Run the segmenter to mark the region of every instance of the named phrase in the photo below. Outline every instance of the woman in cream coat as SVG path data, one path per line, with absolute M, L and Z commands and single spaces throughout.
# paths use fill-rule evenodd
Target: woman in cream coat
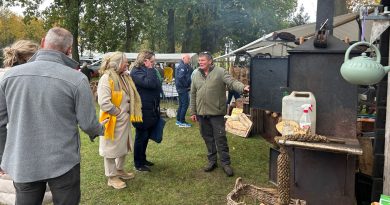
M 131 131 L 131 122 L 137 122 L 142 121 L 141 102 L 139 95 L 130 76 L 125 72 L 128 68 L 128 62 L 123 52 L 115 52 L 109 54 L 104 57 L 100 71 L 102 75 L 99 81 L 97 92 L 98 94 L 98 103 L 100 106 L 100 121 L 108 118 L 109 120 L 105 127 L 105 136 L 101 136 L 99 141 L 99 154 L 104 157 L 105 174 L 108 178 L 108 185 L 116 189 L 121 189 L 126 187 L 126 183 L 122 180 L 130 179 L 134 177 L 134 173 L 129 173 L 124 171 L 125 156 L 132 150 Z

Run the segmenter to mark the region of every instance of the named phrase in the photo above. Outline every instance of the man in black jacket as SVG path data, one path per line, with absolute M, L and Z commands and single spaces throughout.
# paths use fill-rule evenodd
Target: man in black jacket
M 178 93 L 179 97 L 179 105 L 176 118 L 177 118 L 176 124 L 180 127 L 184 127 L 186 128 L 191 127 L 191 124 L 190 124 L 185 121 L 185 117 L 189 104 L 189 92 L 191 84 L 191 72 L 192 70 L 189 64 L 190 62 L 190 57 L 187 53 L 182 56 L 182 60 L 179 61 L 179 65 L 177 67 L 175 71 L 175 81 L 176 89 Z

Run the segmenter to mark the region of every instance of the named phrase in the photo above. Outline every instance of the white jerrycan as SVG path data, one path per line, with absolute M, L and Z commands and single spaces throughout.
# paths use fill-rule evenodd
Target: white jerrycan
M 317 110 L 315 97 L 314 97 L 313 93 L 309 92 L 299 91 L 293 91 L 290 95 L 283 97 L 282 102 L 282 120 L 292 120 L 298 123 L 299 124 L 300 117 L 302 116 L 303 112 L 303 110 L 302 105 L 307 104 L 311 104 L 312 106 L 312 110 L 310 113 L 309 111 L 311 123 L 311 134 L 315 134 L 316 128 L 316 110 Z

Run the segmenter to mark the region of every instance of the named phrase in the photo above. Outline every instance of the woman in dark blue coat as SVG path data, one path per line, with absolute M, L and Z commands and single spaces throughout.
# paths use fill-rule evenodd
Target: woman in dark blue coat
M 155 165 L 151 162 L 146 160 L 146 150 L 151 132 L 158 121 L 160 117 L 160 100 L 161 84 L 157 76 L 156 70 L 154 69 L 155 57 L 154 53 L 150 51 L 143 51 L 138 54 L 135 64 L 135 67 L 132 69 L 130 74 L 140 95 L 142 103 L 142 113 L 143 123 L 133 123 L 133 125 L 136 129 L 136 133 L 134 147 L 134 159 L 135 169 L 138 171 L 151 171 L 149 167 Z

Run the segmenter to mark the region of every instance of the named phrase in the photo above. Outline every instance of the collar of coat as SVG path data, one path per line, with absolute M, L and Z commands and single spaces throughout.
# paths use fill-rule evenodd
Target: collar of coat
M 203 69 L 199 68 L 200 69 L 198 69 L 200 73 L 201 71 L 202 76 L 205 77 L 206 77 L 206 75 Z M 211 65 L 208 72 L 209 73 L 213 70 L 215 66 L 213 65 Z
M 63 53 L 59 51 L 48 49 L 41 49 L 31 57 L 28 62 L 39 61 L 50 61 L 59 63 L 69 67 L 75 70 L 78 64 L 76 61 L 70 58 Z

